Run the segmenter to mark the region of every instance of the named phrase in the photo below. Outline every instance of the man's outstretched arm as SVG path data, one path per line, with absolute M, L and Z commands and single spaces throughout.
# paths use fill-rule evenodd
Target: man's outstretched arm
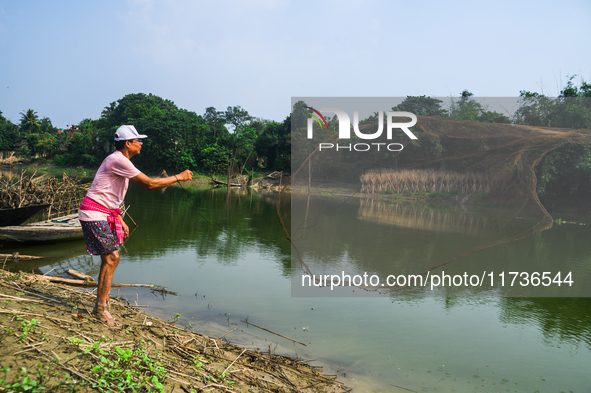
M 130 179 L 135 183 L 138 184 L 150 190 L 155 189 L 163 188 L 168 186 L 178 181 L 183 181 L 192 180 L 193 174 L 190 170 L 186 170 L 176 175 L 170 176 L 166 178 L 150 178 L 143 173 L 142 173 Z

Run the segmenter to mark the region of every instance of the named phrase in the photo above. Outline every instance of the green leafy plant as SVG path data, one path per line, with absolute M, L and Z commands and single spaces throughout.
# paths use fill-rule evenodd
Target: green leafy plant
M 18 393 L 22 392 L 33 393 L 41 392 L 45 390 L 44 374 L 39 369 L 37 372 L 38 379 L 33 379 L 29 374 L 26 368 L 20 368 L 20 369 L 12 382 L 8 382 L 1 378 L 0 379 L 0 388 L 2 391 Z M 9 367 L 3 367 L 0 371 L 9 371 Z
M 29 321 L 25 319 L 18 317 L 17 316 L 17 320 L 21 321 L 21 326 L 23 333 L 20 338 L 21 341 L 26 339 L 29 333 L 33 333 L 35 329 L 35 327 L 39 325 L 39 324 L 34 318 Z
M 84 354 L 92 354 L 97 363 L 93 366 L 89 366 L 91 371 L 98 377 L 96 383 L 92 383 L 92 387 L 108 391 L 133 391 L 148 387 L 148 391 L 155 392 L 164 392 L 164 388 L 162 382 L 167 376 L 167 372 L 164 367 L 164 363 L 158 358 L 154 359 L 149 356 L 145 348 L 145 343 L 142 341 L 133 348 L 126 348 L 116 347 L 111 352 L 103 350 L 100 346 L 103 342 L 97 341 L 91 344 L 84 350 Z M 71 339 L 71 343 L 77 343 Z
M 171 316 L 171 319 L 167 322 L 172 323 L 176 323 L 178 320 L 182 315 L 178 313 L 175 314 L 177 315 Z

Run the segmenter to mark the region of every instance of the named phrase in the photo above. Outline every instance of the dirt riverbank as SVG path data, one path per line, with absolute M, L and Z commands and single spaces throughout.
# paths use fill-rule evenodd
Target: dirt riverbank
M 240 347 L 229 342 L 231 332 L 221 337 L 208 337 L 188 330 L 172 322 L 153 317 L 121 300 L 111 299 L 111 312 L 122 327 L 112 328 L 91 317 L 95 296 L 92 291 L 40 280 L 31 274 L 0 271 L 0 391 L 75 391 L 202 392 L 344 392 L 349 390 L 333 376 L 323 375 L 305 360 L 289 358 Z

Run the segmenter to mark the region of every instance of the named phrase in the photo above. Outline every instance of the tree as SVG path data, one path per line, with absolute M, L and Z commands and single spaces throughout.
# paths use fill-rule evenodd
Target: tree
M 33 133 L 28 135 L 26 139 L 28 147 L 32 156 L 36 156 L 38 154 L 44 156 L 53 152 L 56 146 L 57 139 L 52 135 L 48 133 L 38 134 Z
M 204 122 L 209 128 L 211 137 L 207 139 L 206 147 L 201 149 L 198 154 L 201 163 L 204 169 L 211 173 L 220 173 L 223 165 L 225 169 L 228 177 L 228 182 L 233 173 L 239 169 L 241 173 L 248 160 L 256 158 L 252 154 L 254 150 L 254 143 L 259 135 L 254 127 L 249 127 L 246 125 L 254 119 L 247 111 L 238 106 L 228 107 L 225 112 L 218 111 L 213 107 L 208 107 L 203 117 Z
M 53 126 L 51 120 L 47 117 L 43 117 L 39 122 L 39 133 L 43 134 L 46 133 L 53 135 L 55 135 L 59 132 L 57 128 Z
M 582 79 L 580 87 L 574 85 L 573 80 L 576 76 L 570 76 L 566 86 L 561 91 L 557 98 L 551 98 L 535 92 L 523 91 L 520 92 L 520 105 L 515 114 L 515 122 L 521 124 L 550 127 L 573 128 L 577 129 L 584 128 L 591 129 L 591 85 Z
M 5 150 L 13 150 L 15 144 L 18 140 L 18 127 L 11 122 L 3 116 L 0 110 L 0 151 Z
M 480 115 L 484 110 L 481 104 L 472 98 L 474 94 L 467 90 L 463 90 L 458 101 L 452 100 L 449 112 L 450 117 L 459 120 L 465 120 L 478 121 Z
M 555 106 L 553 116 L 553 120 L 559 127 L 579 129 L 584 128 L 591 129 L 591 85 L 582 80 L 580 87 L 576 87 L 572 80 L 577 76 L 573 74 L 569 79 L 566 86 L 562 89 Z
M 39 135 L 37 147 L 38 152 L 44 156 L 53 154 L 57 147 L 58 147 L 57 142 L 57 138 L 53 135 L 48 132 Z
M 577 88 L 574 84 L 573 79 L 578 75 L 574 75 L 569 77 L 566 87 L 561 90 L 559 97 L 591 97 L 591 85 L 583 80 L 581 82 L 581 86 Z
M 203 171 L 208 174 L 223 173 L 227 168 L 228 163 L 231 157 L 231 153 L 226 146 L 220 144 L 216 143 L 208 144 L 204 145 L 200 152 L 200 163 Z
M 546 204 L 552 204 L 561 201 L 587 201 L 591 195 L 591 186 L 588 180 L 591 176 L 591 146 L 567 144 L 545 155 L 535 169 L 537 180 L 537 191 L 542 201 Z M 535 92 L 520 91 L 520 105 L 515 114 L 515 123 L 539 126 L 581 129 L 591 129 L 591 85 L 582 80 L 578 88 L 573 82 L 575 76 L 569 77 L 567 84 L 556 98 L 551 98 Z
M 449 112 L 449 117 L 459 120 L 466 120 L 491 123 L 511 123 L 510 119 L 506 116 L 497 112 L 487 110 L 487 108 L 473 98 L 474 94 L 467 90 L 463 90 L 458 101 L 452 100 Z
M 262 125 L 262 130 L 255 143 L 255 148 L 258 157 L 265 160 L 268 169 L 281 171 L 290 169 L 291 129 L 291 125 L 290 116 L 282 123 L 271 121 Z
M 130 124 L 131 120 L 140 119 L 145 112 L 151 108 L 156 108 L 161 111 L 166 111 L 178 109 L 172 101 L 163 99 L 161 97 L 150 94 L 138 93 L 127 95 L 117 101 L 112 103 L 102 111 L 101 118 L 106 119 L 111 127 L 118 127 L 124 124 Z
M 249 122 L 255 118 L 250 116 L 248 112 L 239 106 L 235 106 L 233 107 L 228 107 L 224 114 L 224 116 L 226 123 L 231 126 L 231 131 L 237 132 L 240 126 Z
M 514 119 L 515 123 L 536 126 L 543 126 L 548 127 L 552 126 L 552 118 L 555 106 L 555 100 L 544 95 L 533 92 L 523 91 L 520 91 L 520 104 L 514 115 Z
M 204 122 L 202 117 L 192 112 L 178 108 L 173 102 L 151 94 L 137 93 L 139 94 L 129 94 L 105 108 L 101 116 L 103 123 L 99 124 L 105 129 L 104 135 L 109 135 L 111 141 L 115 131 L 120 125 L 127 124 L 134 125 L 139 132 L 148 136 L 143 145 L 142 154 L 137 157 L 136 162 L 138 166 L 153 170 L 167 169 L 171 170 L 196 169 L 201 145 L 210 132 L 209 128 Z
M 20 112 L 21 116 L 20 126 L 21 130 L 25 131 L 27 135 L 34 133 L 38 133 L 40 126 L 39 120 L 36 111 L 29 109 L 24 112 Z
M 312 125 L 314 139 L 307 139 L 307 122 L 312 113 L 305 102 L 300 100 L 293 105 L 291 114 L 284 121 L 285 127 L 288 127 L 290 134 L 289 140 L 291 153 L 290 158 L 290 165 L 293 171 L 297 171 L 312 152 L 317 148 L 319 140 L 321 142 L 331 135 L 334 131 L 327 130 L 324 126 L 320 127 L 315 121 Z
M 208 107 L 203 117 L 204 122 L 210 129 L 213 135 L 215 141 L 218 135 L 226 134 L 229 131 L 225 128 L 226 120 L 223 111 L 217 111 L 215 107 Z
M 410 112 L 418 116 L 448 116 L 447 111 L 441 107 L 442 100 L 430 97 L 424 96 L 409 96 L 400 104 L 392 108 L 393 111 L 403 111 Z
M 68 149 L 73 153 L 80 156 L 82 155 L 91 153 L 92 145 L 92 139 L 89 134 L 79 133 L 75 133 L 72 137 L 68 142 Z
M 588 201 L 591 191 L 591 184 L 588 180 L 591 176 L 591 146 L 572 144 L 568 144 L 546 155 L 541 161 L 536 168 L 537 186 L 537 191 L 544 202 L 551 205 L 559 200 L 570 201 Z
M 257 138 L 257 134 L 254 128 L 244 125 L 240 125 L 234 133 L 230 133 L 224 138 L 222 142 L 228 152 L 230 152 L 227 163 L 227 174 L 229 179 L 235 171 L 239 170 L 241 172 L 249 159 L 254 159 L 251 154 L 254 150 L 254 144 Z

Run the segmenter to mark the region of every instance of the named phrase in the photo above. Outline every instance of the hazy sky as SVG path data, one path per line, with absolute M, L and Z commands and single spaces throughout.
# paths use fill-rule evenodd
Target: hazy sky
M 98 119 L 104 107 L 130 93 L 151 93 L 173 101 L 180 107 L 202 114 L 209 105 L 223 111 L 229 106 L 240 105 L 253 116 L 282 121 L 289 113 L 291 96 L 370 96 L 401 97 L 409 95 L 456 96 L 466 88 L 479 97 L 516 97 L 521 89 L 557 95 L 569 75 L 577 74 L 587 81 L 591 81 L 591 0 L 561 1 L 346 1 L 219 0 L 215 1 L 176 0 L 82 1 L 0 0 L 0 112 L 14 123 L 20 122 L 20 113 L 31 107 L 42 117 L 49 117 L 57 128 L 79 123 L 84 118 Z

